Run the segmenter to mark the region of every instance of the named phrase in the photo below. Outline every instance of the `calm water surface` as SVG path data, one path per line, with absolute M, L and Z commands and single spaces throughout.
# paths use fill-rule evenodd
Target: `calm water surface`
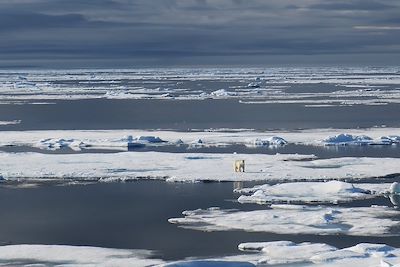
M 204 232 L 182 229 L 166 221 L 172 217 L 181 217 L 181 211 L 217 206 L 224 208 L 235 208 L 243 210 L 265 209 L 264 205 L 240 204 L 234 201 L 239 196 L 232 192 L 234 183 L 168 183 L 161 181 L 136 181 L 138 182 L 83 185 L 73 186 L 42 186 L 34 188 L 10 188 L 0 187 L 0 243 L 5 244 L 21 244 L 19 243 L 84 245 L 119 248 L 139 248 L 156 250 L 159 257 L 168 260 L 174 260 L 192 256 L 202 257 L 238 254 L 237 245 L 242 242 L 282 240 L 324 242 L 340 247 L 350 246 L 360 242 L 383 242 L 393 246 L 400 246 L 400 240 L 396 238 L 297 235 L 282 235 L 262 233 L 248 233 L 241 231 L 213 232 Z M 393 206 L 387 198 L 378 198 L 372 200 L 355 202 L 347 205 L 360 206 L 375 204 Z

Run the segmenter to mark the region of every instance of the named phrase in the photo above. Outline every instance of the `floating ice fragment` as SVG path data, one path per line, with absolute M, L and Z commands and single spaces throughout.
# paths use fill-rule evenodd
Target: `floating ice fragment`
M 1 263 L 10 266 L 63 266 L 67 267 L 78 266 L 97 266 L 101 267 L 112 266 L 152 266 L 165 263 L 163 261 L 156 259 L 150 259 L 152 252 L 145 250 L 115 249 L 95 247 L 83 246 L 51 245 L 8 245 L 4 246 L 0 246 L 0 255 Z
M 332 136 L 322 140 L 321 142 L 326 145 L 328 146 L 343 145 L 388 145 L 395 144 L 400 142 L 400 136 L 393 135 L 387 136 L 383 136 L 379 138 L 375 139 L 365 135 L 340 134 L 334 136 Z
M 308 234 L 331 235 L 342 234 L 360 236 L 370 236 L 399 235 L 399 233 L 391 232 L 391 228 L 400 226 L 400 222 L 394 220 L 400 213 L 399 211 L 386 207 L 381 206 L 361 207 L 348 208 L 342 207 L 307 206 L 301 205 L 271 205 L 270 209 L 264 210 L 246 211 L 213 209 L 201 210 L 201 209 L 183 212 L 184 218 L 172 218 L 168 220 L 171 223 L 177 224 L 182 227 L 196 230 L 207 231 L 221 231 L 240 230 L 252 232 L 265 232 L 281 234 Z
M 390 189 L 390 193 L 393 194 L 400 194 L 400 184 L 397 182 L 395 182 L 391 184 Z
M 284 138 L 276 136 L 274 136 L 264 139 L 258 138 L 251 140 L 253 139 L 247 139 L 246 142 L 248 146 L 260 147 L 261 146 L 282 146 L 287 144 L 288 143 Z
M 245 188 L 235 191 L 244 195 L 240 196 L 237 200 L 241 203 L 256 203 L 261 204 L 285 202 L 292 203 L 309 203 L 313 202 L 318 203 L 331 203 L 346 202 L 358 199 L 366 199 L 376 197 L 377 195 L 381 195 L 388 190 L 389 184 L 352 184 L 340 181 L 330 181 L 328 182 L 307 182 L 287 183 L 272 185 L 267 184 L 250 188 Z
M 233 96 L 237 94 L 234 92 L 230 92 L 224 89 L 220 89 L 215 91 L 214 91 L 209 94 L 212 96 L 220 97 Z
M 13 120 L 9 121 L 0 121 L 0 126 L 7 125 L 13 125 L 20 124 L 21 122 L 21 120 Z

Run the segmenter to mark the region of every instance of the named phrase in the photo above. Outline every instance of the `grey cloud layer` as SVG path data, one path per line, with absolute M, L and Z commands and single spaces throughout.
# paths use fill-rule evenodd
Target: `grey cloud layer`
M 247 0 L 94 0 L 90 1 L 66 0 L 5 0 L 0 2 L 0 54 L 2 62 L 39 60 L 38 59 L 58 62 L 62 59 L 75 60 L 97 59 L 130 60 L 139 64 L 171 64 L 183 62 L 197 62 L 213 65 L 218 58 L 235 58 L 240 62 L 251 63 L 254 57 L 273 58 L 308 55 L 312 56 L 329 55 L 389 55 L 398 56 L 400 51 L 400 2 L 393 0 L 349 0 L 345 1 L 321 0 L 301 0 L 297 1 L 281 0 Z

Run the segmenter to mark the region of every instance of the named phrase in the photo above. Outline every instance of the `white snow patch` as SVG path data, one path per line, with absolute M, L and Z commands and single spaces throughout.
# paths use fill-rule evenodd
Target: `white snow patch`
M 361 236 L 371 236 L 398 235 L 399 233 L 391 232 L 391 228 L 400 226 L 400 222 L 393 220 L 400 215 L 400 211 L 384 206 L 358 207 L 349 208 L 343 207 L 336 207 L 293 205 L 282 204 L 280 205 L 271 205 L 270 209 L 250 211 L 224 210 L 217 208 L 201 209 L 183 212 L 184 218 L 171 218 L 168 222 L 176 224 L 184 228 L 206 231 L 217 231 L 240 230 L 251 232 L 263 232 L 283 234 L 305 234 L 328 235 L 335 235 L 339 234 Z

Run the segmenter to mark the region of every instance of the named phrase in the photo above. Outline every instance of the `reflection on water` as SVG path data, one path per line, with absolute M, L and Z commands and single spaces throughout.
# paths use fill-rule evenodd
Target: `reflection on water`
M 237 181 L 239 182 L 233 182 L 233 189 L 234 191 L 237 190 L 243 189 L 243 182 L 241 181 Z

